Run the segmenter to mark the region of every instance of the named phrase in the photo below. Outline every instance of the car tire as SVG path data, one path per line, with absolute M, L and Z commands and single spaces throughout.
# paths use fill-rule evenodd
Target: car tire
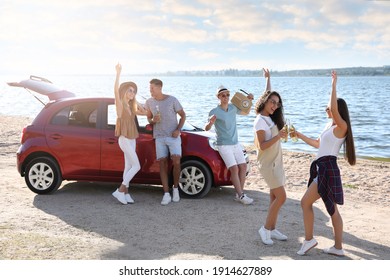
M 181 165 L 181 169 L 179 183 L 179 188 L 182 194 L 188 197 L 193 198 L 201 198 L 205 196 L 210 190 L 212 185 L 212 176 L 210 171 L 206 164 L 200 161 L 194 160 L 184 161 Z
M 56 191 L 61 184 L 62 180 L 60 170 L 57 163 L 52 159 L 48 157 L 40 157 L 34 159 L 30 161 L 26 167 L 25 174 L 25 181 L 29 189 L 35 193 L 40 194 L 46 194 Z

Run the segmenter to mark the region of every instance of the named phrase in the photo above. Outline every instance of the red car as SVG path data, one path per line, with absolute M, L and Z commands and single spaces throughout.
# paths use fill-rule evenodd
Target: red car
M 45 194 L 50 193 L 58 189 L 63 180 L 121 182 L 124 166 L 123 153 L 118 146 L 118 138 L 114 136 L 116 117 L 114 98 L 103 97 L 83 98 L 77 98 L 73 93 L 60 89 L 44 78 L 31 76 L 30 79 L 15 83 L 9 83 L 10 86 L 22 87 L 48 96 L 50 100 L 35 118 L 32 123 L 23 129 L 20 146 L 17 152 L 17 167 L 20 174 L 25 177 L 25 181 L 30 190 L 38 194 Z M 213 186 L 231 185 L 229 173 L 223 161 L 214 145 L 215 135 L 186 123 L 182 130 L 182 153 L 180 181 L 179 189 L 181 193 L 189 197 L 200 198 L 206 195 Z M 155 147 L 152 131 L 152 126 L 148 124 L 146 116 L 137 116 L 137 124 L 139 132 L 136 149 L 142 167 L 130 183 L 160 185 L 159 165 L 156 160 Z M 248 165 L 249 172 L 249 160 L 246 154 Z

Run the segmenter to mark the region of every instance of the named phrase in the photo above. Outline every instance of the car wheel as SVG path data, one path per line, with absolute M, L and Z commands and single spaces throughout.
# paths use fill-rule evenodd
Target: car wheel
M 54 191 L 58 189 L 61 184 L 62 180 L 58 165 L 55 161 L 50 158 L 46 157 L 42 157 L 34 159 L 28 163 L 25 173 L 25 181 L 29 189 L 34 192 L 38 194 L 47 194 Z
M 179 182 L 179 187 L 182 193 L 189 197 L 196 198 L 201 198 L 205 196 L 210 190 L 212 185 L 212 176 L 210 171 L 208 167 L 203 163 L 199 161 L 195 160 L 189 160 L 181 163 L 181 170 Z

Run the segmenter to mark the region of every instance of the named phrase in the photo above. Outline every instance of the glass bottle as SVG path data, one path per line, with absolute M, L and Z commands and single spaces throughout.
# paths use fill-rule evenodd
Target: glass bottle
M 280 139 L 282 143 L 283 141 L 283 143 L 287 142 L 288 138 L 288 130 L 289 132 L 288 127 L 289 127 L 288 124 L 288 120 L 286 120 L 286 121 L 283 128 L 281 129 L 285 131 L 286 135 L 285 137 Z
M 293 124 L 290 124 L 289 130 L 289 134 L 291 139 L 293 142 L 297 142 L 298 141 L 298 137 L 297 137 L 295 128 Z
M 160 123 L 161 119 L 161 114 L 159 109 L 159 105 L 156 105 L 156 109 L 155 116 L 158 116 L 159 117 L 157 122 L 155 123 Z

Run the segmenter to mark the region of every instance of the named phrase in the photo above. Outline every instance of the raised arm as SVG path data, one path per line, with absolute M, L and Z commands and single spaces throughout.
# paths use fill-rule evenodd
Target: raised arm
M 114 87 L 115 103 L 118 117 L 120 117 L 122 113 L 122 109 L 123 109 L 122 103 L 120 99 L 119 90 L 119 82 L 122 68 L 121 64 L 118 63 L 115 68 L 116 68 L 116 76 L 115 80 Z
M 269 69 L 265 68 L 263 68 L 263 74 L 266 80 L 266 86 L 265 91 L 270 91 L 271 89 L 270 74 Z
M 340 114 L 338 109 L 337 98 L 336 83 L 337 85 L 337 75 L 336 71 L 332 71 L 332 87 L 330 99 L 329 104 L 329 108 L 331 112 L 333 121 L 336 126 L 335 130 L 334 131 L 335 136 L 339 138 L 343 138 L 346 134 L 348 128 L 347 124 L 343 119 Z

